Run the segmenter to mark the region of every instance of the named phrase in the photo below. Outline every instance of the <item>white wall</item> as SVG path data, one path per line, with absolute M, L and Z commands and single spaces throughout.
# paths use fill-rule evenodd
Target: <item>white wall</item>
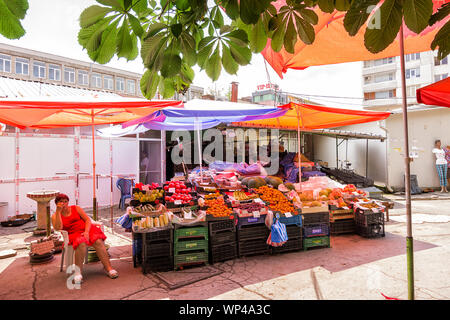
M 368 145 L 368 177 L 378 182 L 386 182 L 386 139 L 383 143 L 379 140 L 369 140 Z M 336 139 L 333 137 L 329 137 L 317 135 L 313 135 L 314 151 L 315 160 L 327 161 L 330 167 L 336 167 Z M 366 139 L 348 139 L 347 159 L 352 163 L 352 168 L 355 169 L 355 172 L 366 177 Z M 385 136 L 385 132 L 379 127 L 379 122 L 372 122 L 372 123 L 353 125 L 333 129 L 364 133 L 370 133 Z M 344 140 L 339 147 L 339 160 L 346 160 L 346 143 Z
M 418 179 L 418 183 L 420 187 L 439 187 L 439 182 L 435 166 L 435 158 L 431 151 L 433 149 L 435 140 L 440 139 L 443 146 L 450 145 L 450 136 L 449 132 L 450 122 L 450 109 L 444 108 L 440 109 L 431 109 L 424 111 L 408 112 L 409 142 L 410 150 L 414 152 L 413 148 L 417 148 L 418 158 L 411 163 L 411 174 L 416 174 Z M 403 121 L 401 114 L 395 114 L 388 118 L 387 125 L 389 132 L 390 145 L 388 151 L 390 184 L 395 187 L 404 187 L 403 177 L 404 171 L 404 160 L 403 156 L 404 146 Z

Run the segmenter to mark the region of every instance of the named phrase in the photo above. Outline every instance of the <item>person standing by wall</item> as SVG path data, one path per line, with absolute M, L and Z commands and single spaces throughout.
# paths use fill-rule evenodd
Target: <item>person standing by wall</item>
M 445 158 L 447 162 L 447 181 L 449 184 L 450 180 L 450 146 L 447 145 L 445 148 L 443 148 L 445 152 Z
M 447 188 L 447 179 L 448 163 L 445 157 L 445 151 L 442 149 L 440 140 L 436 140 L 434 149 L 431 151 L 435 154 L 436 158 L 436 167 L 440 183 L 441 188 L 441 192 L 448 192 Z

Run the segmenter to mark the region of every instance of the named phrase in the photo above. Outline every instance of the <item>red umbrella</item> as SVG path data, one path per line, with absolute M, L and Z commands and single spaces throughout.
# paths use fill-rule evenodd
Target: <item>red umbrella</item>
M 418 103 L 421 103 L 429 105 L 449 107 L 450 109 L 450 78 L 447 78 L 429 85 L 422 88 L 418 89 L 416 94 Z

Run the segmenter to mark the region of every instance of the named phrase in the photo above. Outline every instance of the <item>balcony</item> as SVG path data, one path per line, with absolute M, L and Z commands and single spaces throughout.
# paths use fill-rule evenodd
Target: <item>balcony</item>
M 368 108 L 373 107 L 393 106 L 397 106 L 401 105 L 402 102 L 401 99 L 393 98 L 385 98 L 387 99 L 382 99 L 364 100 L 363 102 L 363 106 Z
M 397 87 L 397 81 L 395 80 L 388 80 L 390 81 L 386 81 L 375 83 L 375 82 L 364 84 L 363 85 L 363 92 L 383 91 L 388 90 L 396 89 Z
M 391 71 L 396 71 L 397 69 L 397 63 L 393 62 L 395 63 L 384 64 L 382 65 L 369 67 L 365 68 L 363 66 L 362 72 L 363 76 L 379 73 Z

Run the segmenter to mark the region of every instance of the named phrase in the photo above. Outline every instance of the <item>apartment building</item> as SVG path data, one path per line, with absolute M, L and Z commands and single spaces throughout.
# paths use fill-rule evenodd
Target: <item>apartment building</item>
M 252 102 L 263 105 L 274 106 L 278 106 L 286 104 L 290 101 L 287 94 L 281 91 L 278 85 L 272 84 L 266 83 L 268 84 L 263 84 L 257 85 L 257 90 L 252 93 Z
M 392 110 L 401 106 L 402 102 L 401 70 L 399 57 L 391 57 L 382 59 L 367 61 L 363 62 L 362 76 L 364 100 L 363 104 L 365 108 L 376 110 Z M 429 51 L 430 52 L 413 53 L 405 56 L 405 60 L 406 92 L 408 105 L 412 105 L 417 104 L 416 97 L 416 90 L 432 83 L 448 77 L 450 71 L 449 56 L 439 61 L 437 58 L 437 52 Z
M 60 56 L 4 44 L 0 43 L 0 77 L 57 85 L 68 87 L 115 93 L 122 96 L 131 97 L 143 97 L 139 86 L 141 74 L 113 68 L 90 62 L 81 61 Z

